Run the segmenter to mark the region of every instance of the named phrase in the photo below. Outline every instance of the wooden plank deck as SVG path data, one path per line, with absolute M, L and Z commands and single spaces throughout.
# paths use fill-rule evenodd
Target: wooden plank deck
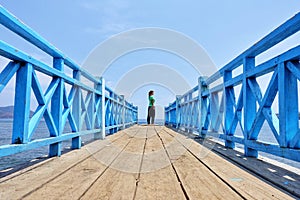
M 80 150 L 75 150 L 58 157 L 50 159 L 0 179 L 0 199 L 295 199 L 291 195 L 275 187 L 269 183 L 237 166 L 183 135 L 177 133 L 172 130 L 162 126 L 136 126 L 130 128 L 109 136 L 104 140 L 99 140 L 86 145 Z

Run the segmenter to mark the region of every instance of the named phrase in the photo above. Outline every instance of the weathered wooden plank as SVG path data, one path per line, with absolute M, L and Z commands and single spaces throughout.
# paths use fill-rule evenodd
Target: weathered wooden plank
M 70 170 L 55 179 L 49 183 L 48 183 L 41 188 L 35 191 L 29 195 L 21 199 L 54 199 L 52 200 L 59 199 L 78 199 L 90 186 L 100 173 L 104 171 L 106 166 L 102 164 L 96 159 L 94 157 L 90 157 L 90 158 L 74 167 Z
M 248 199 L 259 199 L 257 198 L 266 199 L 294 199 L 277 189 L 273 186 L 252 175 L 244 170 L 235 166 L 235 165 L 223 159 L 212 153 L 208 156 L 202 159 L 211 169 L 217 172 L 219 176 L 220 176 L 225 180 L 244 196 Z M 193 143 L 190 149 L 195 153 L 198 151 L 199 145 L 198 147 Z M 220 160 L 217 165 L 216 160 Z
M 113 147 L 115 143 L 111 143 L 104 148 L 100 151 L 94 154 L 90 157 L 84 161 L 73 167 L 69 170 L 63 174 L 52 181 L 48 183 L 43 187 L 35 191 L 24 199 L 58 199 L 62 197 L 62 196 L 67 199 L 78 199 L 93 183 L 105 170 L 108 166 L 113 160 L 119 154 L 121 150 L 128 142 L 130 138 L 123 137 L 118 140 L 118 147 Z
M 230 158 L 230 160 L 244 167 L 250 171 L 254 172 L 258 175 L 267 180 L 273 183 L 295 195 L 300 196 L 300 189 L 299 185 L 300 181 L 300 175 L 271 164 L 258 159 L 251 158 L 247 158 L 243 157 L 242 153 L 238 152 L 234 150 L 222 148 L 221 144 L 216 144 L 213 142 L 209 141 L 209 145 L 206 141 L 204 145 L 208 145 L 208 148 L 214 148 L 214 150 L 225 156 Z M 236 173 L 240 173 L 238 170 Z M 298 170 L 298 174 L 299 172 L 300 170 Z
M 59 158 L 53 158 L 48 161 L 14 175 L 0 179 L 0 199 L 97 199 L 214 199 L 289 199 L 293 198 L 272 185 L 258 178 L 241 168 L 213 153 L 208 149 L 185 136 L 166 128 L 154 126 L 135 126 L 109 136 L 105 140 L 101 140 L 88 144 L 80 150 L 76 150 L 63 155 Z
M 63 155 L 60 157 L 56 157 L 51 159 L 47 162 L 45 162 L 37 167 L 33 167 L 26 171 L 25 170 L 16 174 L 13 174 L 0 180 L 0 199 L 19 199 L 31 193 L 34 195 L 34 191 L 40 188 L 58 177 L 62 175 L 82 161 L 88 158 L 92 154 L 106 147 L 110 143 L 105 140 L 99 140 L 85 146 L 80 150 L 75 150 Z M 123 138 L 118 138 L 116 133 L 115 139 L 123 141 Z M 74 177 L 74 174 L 71 175 L 67 173 L 70 177 Z M 53 193 L 50 189 L 49 191 Z M 30 185 L 27 184 L 30 183 Z
M 63 173 L 66 169 L 70 167 L 79 160 L 85 159 L 89 154 L 89 152 L 82 150 L 84 151 L 74 151 L 70 152 L 67 156 L 63 155 L 61 157 L 57 158 L 45 163 L 40 167 L 33 170 L 28 171 L 21 175 L 11 179 L 7 180 L 0 184 L 0 199 L 20 199 L 26 194 L 39 187 L 43 184 L 52 179 L 59 174 Z M 63 167 L 58 168 L 58 165 Z M 30 185 L 27 184 L 30 183 Z
M 126 147 L 120 154 L 115 161 L 111 164 L 110 168 L 115 169 L 121 172 L 133 174 L 137 179 L 140 168 L 140 167 L 143 154 L 143 151 L 145 143 L 146 137 L 140 137 L 141 133 L 138 132 L 137 135 L 140 135 L 137 137 L 132 137 L 130 142 Z
M 215 172 L 219 177 L 225 181 L 246 199 L 293 199 L 290 195 L 286 194 L 278 189 L 273 185 L 268 182 L 266 182 L 259 178 L 253 175 L 241 168 L 235 165 L 223 158 L 217 155 L 201 145 L 194 142 L 190 143 L 182 140 L 190 140 L 185 137 L 181 137 L 181 143 L 190 144 L 189 146 L 185 145 L 188 150 L 192 153 L 211 170 Z M 175 137 L 177 133 L 167 128 L 168 133 L 169 133 Z M 259 166 L 257 166 L 257 170 L 259 170 Z M 258 162 L 255 163 L 258 164 Z
M 170 166 L 171 164 L 161 143 L 160 139 L 159 139 L 154 130 L 152 131 L 156 134 L 151 136 L 153 137 L 151 137 L 147 138 L 147 143 L 143 160 L 141 171 L 142 175 L 146 173 L 150 173 L 158 171 L 163 168 Z
M 131 132 L 126 129 L 126 136 L 130 138 L 130 142 L 128 144 L 117 156 L 113 161 L 109 167 L 81 197 L 83 199 L 132 199 L 134 196 L 135 190 L 142 158 L 144 146 L 146 141 L 147 127 L 141 127 L 135 135 Z
M 172 172 L 172 168 L 170 165 L 166 167 L 153 172 L 147 173 L 142 173 L 140 179 L 137 190 L 136 197 L 135 199 L 139 200 L 158 199 L 166 199 L 175 200 L 186 199 L 180 187 L 180 184 L 176 179 L 174 172 Z
M 242 197 L 233 190 L 225 183 L 214 174 L 212 173 L 201 163 L 187 151 L 185 151 L 175 160 L 173 161 L 173 165 L 186 191 L 189 198 L 192 199 L 242 199 Z M 177 149 L 175 145 L 173 145 L 172 148 L 167 148 L 167 150 L 170 155 L 174 155 L 178 156 L 176 148 Z M 168 140 L 173 137 L 165 133 L 166 134 L 159 134 L 163 141 Z M 178 148 L 182 148 L 182 144 L 176 141 Z
M 123 173 L 118 170 L 113 169 L 109 169 L 109 171 L 108 169 L 87 192 L 81 199 L 132 199 L 134 193 L 136 180 L 134 175 L 133 174 L 129 174 Z
M 143 159 L 142 167 L 139 181 L 136 194 L 135 199 L 185 199 L 184 194 L 180 187 L 180 185 L 172 168 L 171 163 L 162 145 L 162 144 L 155 131 L 154 128 L 159 129 L 156 131 L 160 131 L 161 127 L 152 127 L 154 126 L 148 128 L 148 133 L 147 142 Z

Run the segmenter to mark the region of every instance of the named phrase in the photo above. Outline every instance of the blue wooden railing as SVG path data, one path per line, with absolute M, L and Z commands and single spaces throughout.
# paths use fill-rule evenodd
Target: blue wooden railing
M 293 48 L 259 65 L 255 65 L 255 58 L 272 47 L 300 30 L 300 13 L 294 16 L 230 62 L 210 77 L 200 77 L 198 85 L 183 95 L 177 96 L 175 101 L 165 108 L 165 124 L 190 132 L 194 132 L 204 137 L 208 135 L 223 139 L 227 148 L 234 148 L 236 143 L 244 144 L 244 152 L 246 156 L 254 157 L 258 157 L 258 151 L 261 151 L 298 161 L 300 161 L 300 140 L 298 98 L 299 93 L 297 82 L 300 78 L 300 45 Z M 258 140 L 259 134 L 262 134 L 262 126 L 266 121 L 269 125 L 272 133 L 276 139 L 276 144 Z M 261 86 L 256 79 L 267 74 L 272 74 L 271 79 L 263 96 L 261 91 Z M 277 94 L 278 96 L 278 113 L 276 114 L 271 109 Z M 233 69 L 242 68 L 241 73 L 233 77 Z M 241 136 L 236 135 L 238 123 L 242 132 Z M 237 92 L 239 87 L 241 88 L 239 94 L 236 94 L 235 88 Z
M 86 71 L 30 28 L 21 22 L 10 13 L 0 6 L 0 23 L 11 31 L 15 33 L 29 42 L 39 48 L 53 58 L 53 66 L 50 66 L 38 60 L 0 40 L 0 56 L 5 57 L 11 61 L 5 66 L 0 75 L 0 93 L 16 74 L 13 127 L 12 134 L 12 144 L 8 144 L 0 146 L 0 157 L 43 146 L 50 145 L 49 152 L 49 156 L 56 156 L 61 154 L 61 148 L 62 141 L 68 140 L 72 139 L 72 148 L 76 149 L 81 147 L 81 136 L 88 134 L 94 134 L 95 138 L 104 138 L 106 134 L 112 133 L 137 123 L 137 107 L 125 101 L 124 96 L 119 95 L 106 86 L 103 78 L 100 79 L 95 77 Z M 33 140 L 32 137 L 36 132 L 36 128 L 40 124 L 42 119 L 44 119 L 50 134 L 49 137 Z M 51 81 L 44 93 L 36 72 L 39 72 L 50 77 Z M 38 105 L 34 112 L 33 116 L 30 116 L 30 105 L 32 93 L 33 93 L 38 103 Z M 63 133 L 64 128 L 66 123 L 70 123 L 71 133 Z M 67 68 L 73 72 L 73 75 L 69 75 L 63 71 Z M 90 83 L 85 83 L 81 82 L 81 78 L 85 78 Z M 71 88 L 68 93 L 67 87 Z

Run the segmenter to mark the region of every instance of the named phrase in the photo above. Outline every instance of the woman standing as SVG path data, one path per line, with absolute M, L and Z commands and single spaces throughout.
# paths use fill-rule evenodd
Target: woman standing
M 154 124 L 155 114 L 155 110 L 154 101 L 155 103 L 154 95 L 154 91 L 150 90 L 148 94 L 149 105 L 148 106 L 147 124 Z

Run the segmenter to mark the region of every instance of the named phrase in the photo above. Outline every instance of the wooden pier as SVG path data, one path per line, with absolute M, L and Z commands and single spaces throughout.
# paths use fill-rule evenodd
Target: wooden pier
M 0 199 L 281 199 L 295 199 L 292 195 L 283 190 L 276 187 L 270 183 L 225 159 L 191 139 L 164 126 L 141 126 L 137 125 L 107 137 L 105 140 L 98 140 L 86 145 L 82 149 L 72 151 L 61 156 L 52 158 L 0 179 Z

